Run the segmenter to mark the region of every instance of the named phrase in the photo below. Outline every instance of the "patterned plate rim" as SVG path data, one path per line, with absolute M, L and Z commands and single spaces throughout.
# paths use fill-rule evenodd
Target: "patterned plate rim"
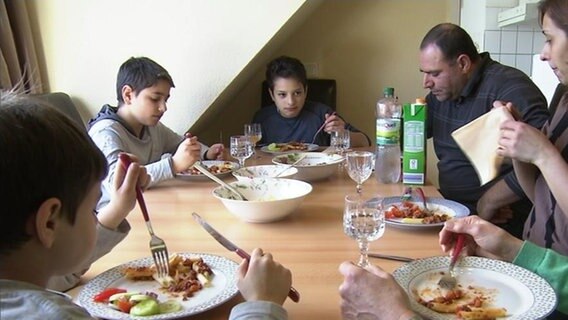
M 219 163 L 231 163 L 233 168 L 229 171 L 217 174 L 215 174 L 218 178 L 222 178 L 231 175 L 233 171 L 239 169 L 239 165 L 237 162 L 222 160 L 203 160 L 202 163 L 207 166 L 213 165 Z M 210 178 L 202 174 L 189 174 L 179 173 L 175 175 L 176 178 L 181 180 L 198 181 L 210 181 Z
M 447 199 L 442 198 L 438 198 L 428 197 L 427 200 L 428 203 L 455 207 L 459 209 L 459 211 L 454 210 L 455 214 L 454 218 L 460 218 L 468 216 L 470 214 L 470 210 L 465 206 L 460 203 Z M 384 219 L 386 223 L 391 226 L 400 228 L 417 229 L 438 227 L 442 227 L 444 224 L 443 222 L 439 223 L 429 224 L 419 224 L 405 223 L 398 221 L 388 219 Z M 395 203 L 401 202 L 400 196 L 396 196 L 392 197 L 388 197 L 384 198 L 383 202 L 385 206 Z M 420 203 L 422 202 L 414 198 L 410 201 Z
M 306 158 L 311 157 L 331 157 L 336 158 L 330 161 L 323 164 L 313 165 L 294 165 L 294 167 L 302 169 L 324 167 L 340 163 L 345 160 L 345 157 L 341 156 L 337 154 L 331 154 L 321 152 L 311 153 L 306 155 Z M 286 154 L 282 154 L 272 157 L 272 163 L 278 165 L 287 165 L 276 160 L 283 157 Z M 295 152 L 298 154 L 302 154 L 305 152 Z M 299 162 L 302 163 L 303 160 Z
M 175 319 L 200 313 L 211 309 L 224 303 L 232 298 L 238 293 L 236 273 L 239 265 L 234 261 L 221 256 L 204 253 L 183 252 L 178 254 L 185 257 L 192 256 L 199 256 L 214 269 L 223 273 L 227 280 L 226 286 L 214 297 L 208 301 L 192 308 L 173 313 L 161 314 L 153 316 L 134 317 L 147 320 L 164 320 Z M 122 277 L 121 271 L 124 267 L 146 265 L 153 263 L 152 256 L 139 259 L 133 260 L 112 268 L 98 275 L 89 281 L 81 290 L 77 298 L 77 303 L 87 309 L 92 316 L 107 319 L 129 319 L 133 317 L 128 314 L 113 310 L 104 304 L 94 302 L 93 297 L 114 282 Z
M 557 304 L 557 297 L 555 291 L 545 279 L 538 275 L 528 270 L 514 264 L 502 261 L 479 257 L 470 256 L 462 258 L 456 268 L 470 268 L 475 269 L 488 270 L 504 274 L 512 278 L 528 288 L 531 292 L 534 299 L 534 304 L 524 314 L 508 316 L 507 320 L 534 319 L 541 319 L 553 312 Z M 450 261 L 450 256 L 438 256 L 428 258 L 420 259 L 405 264 L 398 268 L 393 272 L 393 276 L 411 298 L 411 289 L 409 286 L 413 279 L 422 274 L 429 271 L 441 268 L 447 268 Z M 420 304 L 414 299 L 410 298 L 411 308 L 416 312 L 429 319 L 438 320 L 455 319 L 455 315 L 446 315 L 435 312 Z
M 304 144 L 307 145 L 307 150 L 299 150 L 279 151 L 272 151 L 268 149 L 268 145 L 261 147 L 260 151 L 267 153 L 279 155 L 284 154 L 292 153 L 305 152 L 309 152 L 317 150 L 320 146 L 316 144 L 306 143 Z

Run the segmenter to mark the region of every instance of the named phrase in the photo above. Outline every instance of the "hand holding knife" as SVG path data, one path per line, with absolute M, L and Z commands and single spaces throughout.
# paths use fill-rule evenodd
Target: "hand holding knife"
M 193 218 L 216 240 L 227 249 L 236 253 L 242 258 L 250 262 L 250 255 L 220 234 L 196 213 L 192 213 Z M 291 300 L 295 302 L 299 302 L 300 298 L 299 292 L 295 288 L 291 287 L 288 296 Z

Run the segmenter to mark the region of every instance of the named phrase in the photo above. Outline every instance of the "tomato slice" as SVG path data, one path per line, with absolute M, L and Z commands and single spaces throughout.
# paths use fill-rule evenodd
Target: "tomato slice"
M 113 295 L 118 293 L 122 293 L 127 292 L 127 290 L 119 288 L 107 288 L 101 292 L 96 295 L 93 299 L 95 302 L 109 302 L 108 299 Z

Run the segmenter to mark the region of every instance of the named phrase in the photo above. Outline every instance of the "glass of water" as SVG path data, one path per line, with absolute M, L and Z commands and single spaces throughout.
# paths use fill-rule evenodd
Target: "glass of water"
M 242 135 L 230 136 L 230 153 L 232 157 L 238 159 L 240 167 L 244 167 L 246 159 L 252 156 L 253 152 L 253 144 L 248 136 Z
M 330 145 L 339 155 L 343 156 L 344 152 L 350 148 L 350 131 L 348 130 L 343 130 L 341 131 L 335 131 L 331 132 L 331 141 Z
M 346 162 L 347 170 L 349 177 L 357 183 L 356 189 L 358 194 L 362 193 L 362 184 L 371 176 L 374 165 L 374 154 L 370 152 L 366 151 L 354 151 L 346 153 Z
M 358 242 L 360 253 L 360 257 L 358 265 L 364 268 L 369 265 L 368 254 L 369 243 L 383 236 L 385 229 L 385 220 L 381 197 L 376 197 L 369 199 L 365 199 L 359 194 L 349 195 L 345 197 L 345 204 L 343 218 L 343 223 L 344 233 Z

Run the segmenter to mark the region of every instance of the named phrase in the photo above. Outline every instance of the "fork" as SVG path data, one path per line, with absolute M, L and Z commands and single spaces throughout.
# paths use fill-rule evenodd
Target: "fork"
M 417 191 L 423 203 L 423 211 L 426 213 L 431 213 L 432 211 L 427 207 L 427 203 L 425 195 L 421 187 L 417 187 L 415 190 Z
M 316 132 L 313 137 L 311 144 L 314 144 L 315 140 L 319 133 L 323 130 L 325 126 L 328 123 L 327 118 L 324 122 Z M 335 110 L 330 116 L 330 117 L 336 114 Z
M 440 280 L 439 279 L 438 285 L 443 288 L 450 290 L 456 286 L 457 282 L 455 275 L 453 270 L 456 263 L 464 245 L 464 234 L 457 234 L 457 238 L 455 246 L 453 248 L 450 263 L 448 270 L 448 273 L 444 274 Z
M 137 185 L 135 189 L 136 191 L 136 197 L 142 213 L 149 233 L 151 237 L 150 243 L 149 244 L 153 259 L 157 270 L 158 278 L 162 279 L 169 276 L 169 257 L 167 248 L 164 240 L 155 235 L 150 220 L 145 201 L 143 197 L 141 188 Z M 127 169 L 132 162 L 131 158 L 126 154 L 122 153 L 119 157 L 125 169 Z

